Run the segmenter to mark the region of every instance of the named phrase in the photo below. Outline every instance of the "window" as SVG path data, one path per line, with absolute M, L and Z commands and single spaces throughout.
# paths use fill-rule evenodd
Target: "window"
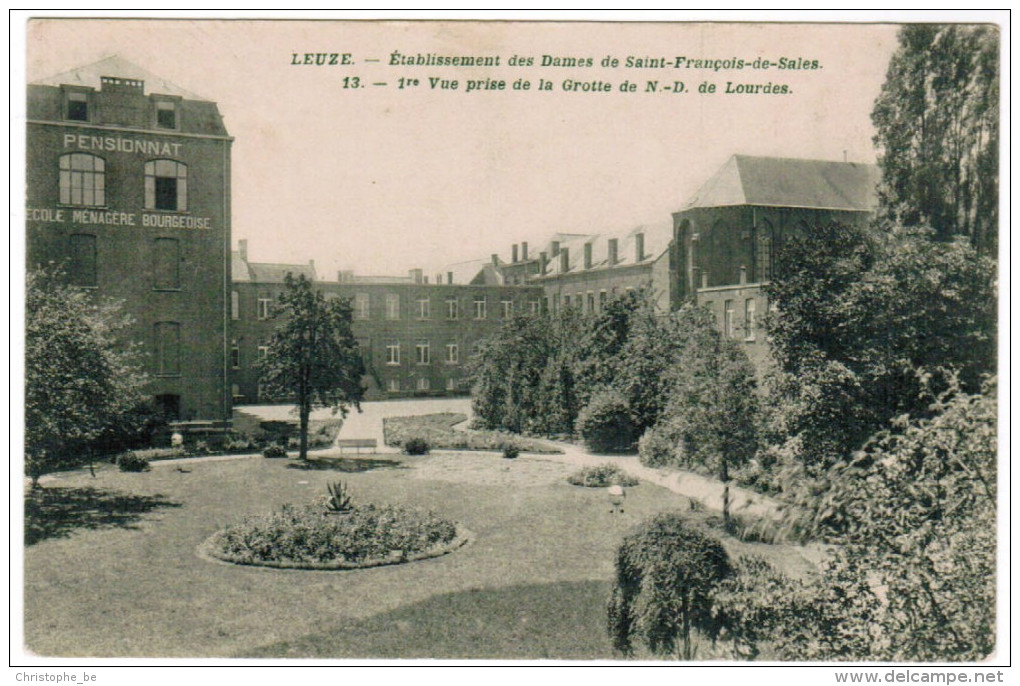
M 564 295 L 563 300 L 564 309 L 570 309 L 571 305 L 571 295 L 568 294 Z
M 231 367 L 234 369 L 240 369 L 240 348 L 237 339 L 231 339 L 230 355 Z
M 268 356 L 269 347 L 267 343 L 263 341 L 259 341 L 257 344 L 257 356 L 259 361 L 265 360 Z M 261 392 L 259 394 L 261 397 Z
M 459 311 L 458 300 L 455 298 L 446 299 L 446 305 L 447 319 L 452 320 L 457 320 L 459 317 Z
M 728 338 L 732 338 L 735 332 L 734 321 L 734 305 L 732 300 L 726 300 L 724 304 L 724 335 Z
M 263 292 L 258 294 L 257 301 L 257 318 L 260 320 L 266 320 L 271 318 L 273 313 L 272 300 L 272 294 Z
M 531 315 L 539 315 L 541 312 L 541 301 L 535 300 L 529 301 L 529 309 Z
M 387 353 L 386 364 L 393 366 L 400 364 L 400 343 L 395 341 L 393 342 L 387 343 L 386 348 Z
M 417 313 L 418 319 L 430 319 L 430 300 L 427 298 L 417 299 Z
M 400 392 L 401 388 L 400 381 L 399 379 L 390 379 L 388 382 L 388 392 L 395 393 Z
M 176 322 L 158 322 L 154 325 L 156 376 L 176 376 L 180 374 L 180 324 Z
M 163 159 L 150 161 L 145 163 L 145 209 L 176 211 L 187 211 L 187 166 L 176 161 Z
M 238 291 L 234 290 L 231 293 L 231 318 L 235 320 L 239 319 L 239 295 Z
M 455 364 L 459 363 L 459 345 L 456 343 L 448 343 L 446 346 L 446 364 Z
M 67 92 L 67 100 L 66 119 L 74 121 L 89 121 L 88 110 L 88 94 L 84 92 Z
M 366 366 L 371 364 L 372 352 L 370 339 L 356 339 L 359 355 L 365 364 Z
M 180 258 L 179 240 L 172 238 L 157 238 L 154 242 L 153 265 L 154 289 L 159 290 L 173 290 L 180 289 L 180 274 L 179 270 Z
M 59 159 L 59 203 L 66 205 L 89 206 L 105 206 L 105 159 L 93 155 L 81 153 L 63 154 Z
M 745 340 L 750 341 L 754 341 L 756 336 L 755 331 L 756 324 L 755 320 L 756 316 L 756 302 L 754 298 L 749 298 L 745 300 Z
M 240 393 L 240 388 L 238 384 L 231 384 L 231 390 L 232 398 L 235 400 L 239 399 L 243 397 Z
M 485 296 L 476 296 L 473 301 L 474 311 L 474 319 L 486 319 L 486 300 Z
M 514 309 L 513 305 L 513 301 L 509 300 L 502 300 L 501 303 L 501 316 L 504 320 L 512 317 Z
M 606 289 L 599 292 L 599 312 L 604 311 L 607 303 L 608 297 Z
M 457 391 L 457 382 L 455 378 L 450 377 L 446 379 L 446 391 Z
M 422 391 L 426 391 L 430 389 L 430 380 L 426 377 L 422 377 L 417 379 L 416 386 L 417 390 Z
M 97 239 L 95 235 L 87 234 L 73 234 L 70 236 L 68 274 L 71 285 L 83 287 L 97 287 Z
M 587 292 L 587 308 L 586 310 L 588 314 L 593 314 L 595 311 L 595 296 L 593 292 Z
M 362 320 L 370 318 L 370 298 L 368 293 L 356 293 L 355 298 L 354 318 Z
M 400 315 L 399 309 L 400 305 L 399 294 L 386 294 L 386 318 L 392 320 L 399 319 Z
M 156 101 L 156 124 L 158 128 L 173 129 L 177 129 L 176 107 L 175 103 L 164 101 Z
M 430 363 L 430 351 L 429 342 L 426 340 L 419 340 L 416 344 L 415 348 L 416 350 L 416 363 L 420 365 L 426 365 Z

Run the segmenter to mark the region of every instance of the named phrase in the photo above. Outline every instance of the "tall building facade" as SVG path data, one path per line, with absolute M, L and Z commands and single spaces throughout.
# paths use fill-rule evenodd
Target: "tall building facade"
M 857 225 L 871 221 L 877 208 L 878 168 L 872 165 L 827 161 L 733 155 L 673 217 L 677 298 L 693 299 L 713 312 L 723 335 L 745 343 L 750 357 L 759 363 L 768 352 L 760 320 L 770 307 L 762 288 L 780 269 L 775 257 L 786 242 L 809 233 L 812 227 L 834 222 Z
M 27 267 L 57 266 L 64 271 L 70 283 L 102 297 L 120 300 L 133 321 L 124 335 L 143 344 L 153 400 L 172 418 L 227 424 L 231 416 L 231 396 L 227 378 L 231 176 L 231 143 L 216 103 L 194 95 L 117 57 L 28 84 L 27 98 Z

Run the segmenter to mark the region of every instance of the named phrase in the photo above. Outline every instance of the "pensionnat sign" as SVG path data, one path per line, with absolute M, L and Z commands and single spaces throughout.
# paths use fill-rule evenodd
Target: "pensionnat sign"
M 101 226 L 138 226 L 152 228 L 206 229 L 211 229 L 211 218 L 171 214 L 151 213 L 132 213 L 101 210 L 79 209 L 29 208 L 26 212 L 28 221 L 44 223 L 70 223 L 78 225 Z
M 74 148 L 82 150 L 131 153 L 161 156 L 179 156 L 183 144 L 163 141 L 146 140 L 116 136 L 102 136 L 78 134 L 63 134 L 63 148 Z

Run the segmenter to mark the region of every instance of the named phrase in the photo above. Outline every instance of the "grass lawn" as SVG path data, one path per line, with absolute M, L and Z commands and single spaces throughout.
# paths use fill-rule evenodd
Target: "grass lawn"
M 94 480 L 87 472 L 62 474 L 47 483 L 45 498 L 32 500 L 25 554 L 25 637 L 28 651 L 46 656 L 259 657 L 376 657 L 613 659 L 603 625 L 615 549 L 629 528 L 659 511 L 688 506 L 686 499 L 647 483 L 628 490 L 624 515 L 611 515 L 604 490 L 573 487 L 564 480 L 574 468 L 536 458 L 519 458 L 510 465 L 496 455 L 462 453 L 413 458 L 379 455 L 364 460 L 334 460 L 316 469 L 295 469 L 294 461 L 250 458 L 197 461 L 181 473 L 173 463 L 155 463 L 151 472 L 130 475 L 105 467 Z M 322 572 L 245 567 L 201 560 L 194 551 L 210 534 L 247 514 L 262 512 L 288 502 L 306 502 L 326 493 L 326 483 L 343 477 L 357 501 L 423 506 L 467 527 L 476 536 L 470 545 L 442 557 L 405 564 L 352 571 Z M 791 573 L 806 573 L 811 567 L 793 548 L 729 542 L 731 552 L 761 552 Z

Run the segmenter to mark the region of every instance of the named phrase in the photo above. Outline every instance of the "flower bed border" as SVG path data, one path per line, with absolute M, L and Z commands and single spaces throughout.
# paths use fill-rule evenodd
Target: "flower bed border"
M 221 551 L 218 544 L 225 530 L 221 529 L 213 534 L 197 547 L 196 554 L 204 560 L 220 563 L 248 567 L 312 571 L 343 571 L 401 564 L 438 557 L 448 554 L 472 542 L 475 538 L 474 533 L 455 522 L 456 534 L 452 540 L 429 549 L 397 559 L 389 558 L 372 558 L 359 562 L 349 562 L 345 560 L 337 560 L 329 562 L 265 561 L 243 561 L 235 559 Z

